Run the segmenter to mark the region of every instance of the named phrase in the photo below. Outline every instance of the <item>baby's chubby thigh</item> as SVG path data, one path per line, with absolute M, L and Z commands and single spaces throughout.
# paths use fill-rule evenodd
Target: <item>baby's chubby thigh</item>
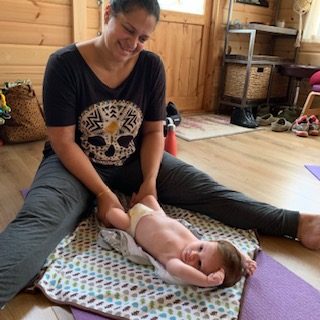
M 130 226 L 128 230 L 127 230 L 131 236 L 135 238 L 136 236 L 136 232 L 139 225 L 139 229 L 141 229 L 141 223 L 145 216 L 148 216 L 153 214 L 153 210 L 141 203 L 138 203 L 132 207 L 128 212 L 128 214 L 130 218 Z

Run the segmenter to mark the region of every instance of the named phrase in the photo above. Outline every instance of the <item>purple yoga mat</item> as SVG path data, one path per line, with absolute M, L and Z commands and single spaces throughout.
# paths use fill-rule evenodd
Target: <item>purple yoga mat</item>
M 71 310 L 75 320 L 110 320 L 113 318 L 103 317 L 93 313 L 81 310 L 77 308 L 71 307 Z
M 319 180 L 320 180 L 320 166 L 318 165 L 305 165 L 306 168 Z
M 320 292 L 315 289 L 293 273 L 265 253 L 261 252 L 257 256 L 257 269 L 254 275 L 248 278 L 246 284 L 243 296 L 239 320 L 311 320 L 320 320 Z M 98 320 L 107 319 L 89 312 L 84 311 L 71 307 L 75 320 Z
M 261 252 L 257 255 L 257 269 L 254 275 L 248 278 L 245 289 L 239 319 L 242 320 L 278 320 L 282 319 L 295 320 L 320 320 L 320 292 L 290 271 L 265 253 Z
M 29 189 L 28 188 L 23 188 L 25 189 L 21 189 L 20 191 L 24 199 L 25 197 L 26 199 L 27 193 L 28 195 Z

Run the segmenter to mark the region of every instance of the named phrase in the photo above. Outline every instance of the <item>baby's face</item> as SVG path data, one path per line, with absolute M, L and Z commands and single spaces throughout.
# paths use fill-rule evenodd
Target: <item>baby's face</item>
M 221 267 L 222 263 L 221 259 L 220 254 L 217 248 L 217 243 L 215 242 L 202 241 L 198 240 L 191 243 L 186 246 L 183 250 L 181 254 L 181 260 L 185 263 L 193 267 L 207 275 L 211 273 L 215 272 Z

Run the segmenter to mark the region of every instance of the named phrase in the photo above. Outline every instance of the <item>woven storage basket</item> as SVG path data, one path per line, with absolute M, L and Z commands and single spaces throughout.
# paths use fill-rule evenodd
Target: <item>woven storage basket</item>
M 271 71 L 271 65 L 252 65 L 250 70 L 250 74 L 247 94 L 246 97 L 249 100 L 262 100 L 267 98 L 267 95 L 270 77 Z M 246 75 L 246 65 L 242 64 L 234 63 L 228 63 L 226 67 L 226 73 L 224 95 L 232 97 L 242 99 L 243 93 Z

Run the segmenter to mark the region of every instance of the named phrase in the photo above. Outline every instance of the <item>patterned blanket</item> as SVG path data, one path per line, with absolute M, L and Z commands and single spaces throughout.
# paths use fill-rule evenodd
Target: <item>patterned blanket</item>
M 73 234 L 63 239 L 48 259 L 45 272 L 37 285 L 49 299 L 62 304 L 68 304 L 103 315 L 120 319 L 128 319 L 137 320 L 146 319 L 150 320 L 163 319 L 175 320 L 218 319 L 237 319 L 245 280 L 244 278 L 233 287 L 220 289 L 214 288 L 200 288 L 192 286 L 183 286 L 166 284 L 155 275 L 153 267 L 134 264 L 115 251 L 102 249 L 97 243 L 99 227 L 97 222 L 93 215 L 80 224 Z M 170 206 L 164 205 L 163 208 L 169 216 L 178 219 L 184 219 L 200 230 L 206 240 L 215 239 L 228 239 L 242 251 L 252 256 L 258 247 L 258 243 L 254 232 L 231 228 L 200 214 Z

